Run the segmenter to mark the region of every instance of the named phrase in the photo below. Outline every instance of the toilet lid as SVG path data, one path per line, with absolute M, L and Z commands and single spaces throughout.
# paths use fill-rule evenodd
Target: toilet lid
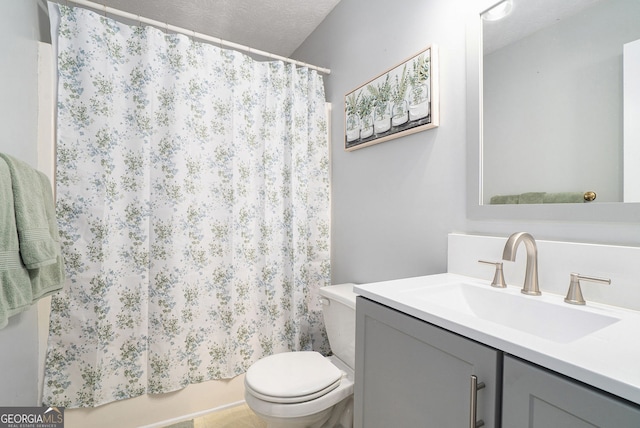
M 266 357 L 253 364 L 245 374 L 245 385 L 250 393 L 258 398 L 268 401 L 280 403 L 290 403 L 306 401 L 319 397 L 334 389 L 339 385 L 343 372 L 319 353 L 311 351 L 306 352 L 287 352 Z

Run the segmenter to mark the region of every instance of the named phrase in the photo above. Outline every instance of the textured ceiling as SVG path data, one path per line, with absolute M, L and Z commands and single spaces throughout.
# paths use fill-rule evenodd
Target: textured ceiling
M 295 51 L 336 5 L 340 0 L 92 0 L 98 3 L 134 14 L 247 46 L 288 57 Z

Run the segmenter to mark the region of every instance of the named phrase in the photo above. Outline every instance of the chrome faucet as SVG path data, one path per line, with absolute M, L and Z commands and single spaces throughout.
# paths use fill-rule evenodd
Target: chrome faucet
M 503 260 L 515 261 L 516 255 L 516 251 L 521 241 L 524 242 L 527 254 L 526 270 L 523 287 L 521 291 L 522 293 L 530 295 L 542 295 L 539 289 L 538 280 L 537 255 L 537 248 L 535 240 L 529 233 L 523 232 L 519 232 L 511 235 L 506 242 L 503 254 Z

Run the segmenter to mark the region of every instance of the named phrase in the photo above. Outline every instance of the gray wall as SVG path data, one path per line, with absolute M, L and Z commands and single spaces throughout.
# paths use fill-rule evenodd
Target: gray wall
M 478 12 L 478 2 L 473 0 L 403 0 L 396 2 L 381 0 L 343 0 L 293 55 L 298 59 L 329 68 L 333 71 L 325 80 L 327 97 L 332 104 L 332 187 L 333 221 L 332 262 L 334 283 L 378 281 L 446 271 L 447 232 L 462 232 L 506 236 L 517 231 L 528 231 L 540 239 L 632 245 L 640 246 L 640 220 L 631 223 L 591 222 L 529 221 L 523 218 L 495 220 L 476 220 L 467 218 L 466 195 L 466 80 L 465 25 L 471 14 Z M 440 49 L 441 127 L 352 152 L 345 152 L 342 147 L 344 95 L 430 44 L 437 43 Z
M 39 9 L 36 1 L 5 1 L 0 2 L 0 54 L 0 116 L 2 120 L 2 138 L 0 138 L 0 151 L 15 156 L 35 167 L 37 162 L 37 41 L 39 37 L 38 20 Z M 36 406 L 38 399 L 38 338 L 36 305 L 29 310 L 11 318 L 8 326 L 0 331 L 0 405 Z
M 325 78 L 327 99 L 332 103 L 332 196 L 333 216 L 332 267 L 334 283 L 349 281 L 364 282 L 441 272 L 446 270 L 447 233 L 464 228 L 465 214 L 465 18 L 460 9 L 471 1 L 379 0 L 343 0 L 295 54 L 296 58 L 332 69 L 331 75 Z M 440 52 L 440 127 L 351 152 L 343 151 L 344 95 L 420 51 L 432 43 L 438 44 Z

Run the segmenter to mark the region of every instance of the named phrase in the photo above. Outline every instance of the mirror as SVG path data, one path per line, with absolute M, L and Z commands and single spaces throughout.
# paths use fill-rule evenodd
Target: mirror
M 639 97 L 623 96 L 624 45 L 640 39 L 640 2 L 634 0 L 512 0 L 512 12 L 500 21 L 488 21 L 480 17 L 498 2 L 482 1 L 467 28 L 467 94 L 469 190 L 468 210 L 471 218 L 505 218 L 558 220 L 637 221 L 640 203 L 622 203 L 631 180 L 640 186 L 640 159 L 637 154 L 624 170 L 623 145 L 624 126 L 632 121 L 623 121 L 623 105 L 630 99 Z M 491 205 L 491 196 L 520 196 L 531 193 L 574 196 L 590 190 L 597 192 L 596 202 L 586 204 L 575 200 L 556 200 L 562 204 L 535 199 L 525 206 L 512 202 L 502 205 Z M 629 196 L 628 201 L 639 202 L 640 198 Z M 625 157 L 635 149 L 624 148 Z M 640 144 L 636 135 L 635 144 Z
M 482 14 L 483 53 L 483 203 L 511 203 L 516 200 L 503 195 L 520 195 L 519 203 L 582 202 L 585 190 L 597 193 L 596 202 L 624 202 L 623 191 L 631 183 L 623 183 L 623 119 L 624 79 L 635 79 L 640 70 L 633 75 L 623 75 L 624 49 L 635 45 L 631 42 L 640 39 L 640 2 L 633 0 L 505 0 L 500 6 L 513 4 L 508 15 L 498 20 L 487 19 L 494 8 Z M 640 187 L 640 181 L 633 180 L 636 187 Z

